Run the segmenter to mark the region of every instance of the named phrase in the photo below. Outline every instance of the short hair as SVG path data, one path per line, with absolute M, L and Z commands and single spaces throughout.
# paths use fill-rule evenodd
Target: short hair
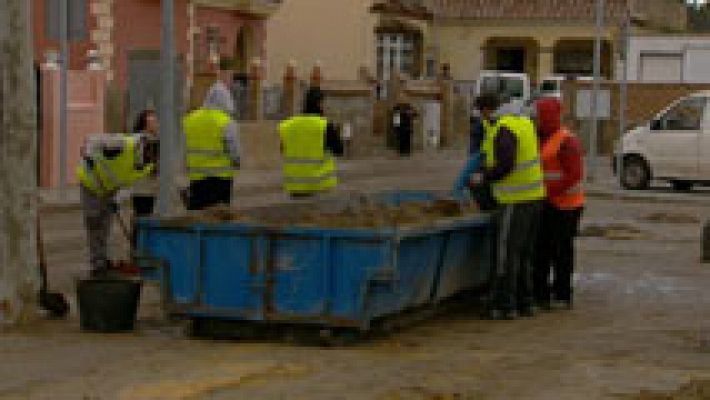
M 494 93 L 483 93 L 476 99 L 475 104 L 477 109 L 482 110 L 491 110 L 496 111 L 500 106 L 500 99 L 498 95 Z
M 156 115 L 156 111 L 153 109 L 145 109 L 139 113 L 134 124 L 133 133 L 141 133 L 147 129 L 148 121 L 149 116 Z
M 322 102 L 324 97 L 323 93 L 320 88 L 316 87 L 310 87 L 305 96 L 303 111 L 306 114 L 320 114 L 323 112 L 322 107 Z

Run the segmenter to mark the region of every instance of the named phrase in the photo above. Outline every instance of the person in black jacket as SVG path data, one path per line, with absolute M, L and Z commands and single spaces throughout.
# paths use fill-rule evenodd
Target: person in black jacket
M 324 95 L 320 88 L 316 87 L 311 87 L 307 92 L 305 98 L 303 113 L 307 115 L 309 114 L 314 115 L 324 116 Z M 340 136 L 339 129 L 336 124 L 329 120 L 327 126 L 325 144 L 325 149 L 335 156 L 339 157 L 344 154 L 344 147 L 343 142 Z

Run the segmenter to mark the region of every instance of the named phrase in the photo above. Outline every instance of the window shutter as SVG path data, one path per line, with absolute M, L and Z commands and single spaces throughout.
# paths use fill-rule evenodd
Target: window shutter
M 69 38 L 70 40 L 75 41 L 85 40 L 87 36 L 86 0 L 67 0 L 69 4 L 68 22 Z
M 71 41 L 85 40 L 88 35 L 87 22 L 87 4 L 86 0 L 66 0 L 69 6 L 68 13 L 68 39 Z M 46 37 L 50 40 L 59 40 L 60 36 L 60 23 L 59 18 L 60 12 L 60 8 L 64 0 L 45 0 L 45 17 Z
M 59 19 L 61 0 L 45 0 L 45 32 L 47 39 L 54 40 L 59 40 Z

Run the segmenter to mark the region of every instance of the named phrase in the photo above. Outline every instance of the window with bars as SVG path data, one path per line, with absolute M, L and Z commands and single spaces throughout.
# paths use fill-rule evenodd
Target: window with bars
M 379 79 L 388 81 L 397 70 L 414 78 L 418 77 L 420 73 L 419 63 L 420 53 L 420 40 L 419 36 L 413 33 L 380 33 L 377 37 L 377 74 Z

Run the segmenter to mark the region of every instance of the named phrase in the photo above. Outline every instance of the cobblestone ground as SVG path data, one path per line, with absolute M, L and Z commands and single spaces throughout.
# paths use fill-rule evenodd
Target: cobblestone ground
M 699 262 L 701 222 L 710 214 L 710 206 L 701 203 L 704 193 L 659 200 L 642 196 L 634 199 L 592 198 L 584 219 L 585 237 L 579 239 L 579 265 L 576 277 L 577 299 L 575 310 L 541 314 L 532 319 L 504 322 L 480 321 L 472 310 L 456 310 L 398 332 L 350 348 L 328 349 L 281 344 L 191 340 L 184 337 L 179 327 L 167 325 L 156 318 L 155 290 L 147 288 L 139 331 L 126 335 L 80 334 L 75 314 L 69 321 L 46 321 L 0 335 L 0 399 L 569 399 L 657 399 L 682 387 L 683 399 L 705 399 L 710 388 L 710 286 L 710 270 Z M 454 156 L 400 161 L 374 161 L 351 167 L 341 191 L 392 188 L 446 189 L 461 162 Z M 71 293 L 74 278 L 84 267 L 83 235 L 78 211 L 48 211 L 43 218 L 53 286 Z M 239 191 L 243 206 L 281 201 L 280 194 L 269 190 L 271 178 L 257 179 L 246 175 Z M 116 253 L 126 249 L 118 235 L 116 239 Z

